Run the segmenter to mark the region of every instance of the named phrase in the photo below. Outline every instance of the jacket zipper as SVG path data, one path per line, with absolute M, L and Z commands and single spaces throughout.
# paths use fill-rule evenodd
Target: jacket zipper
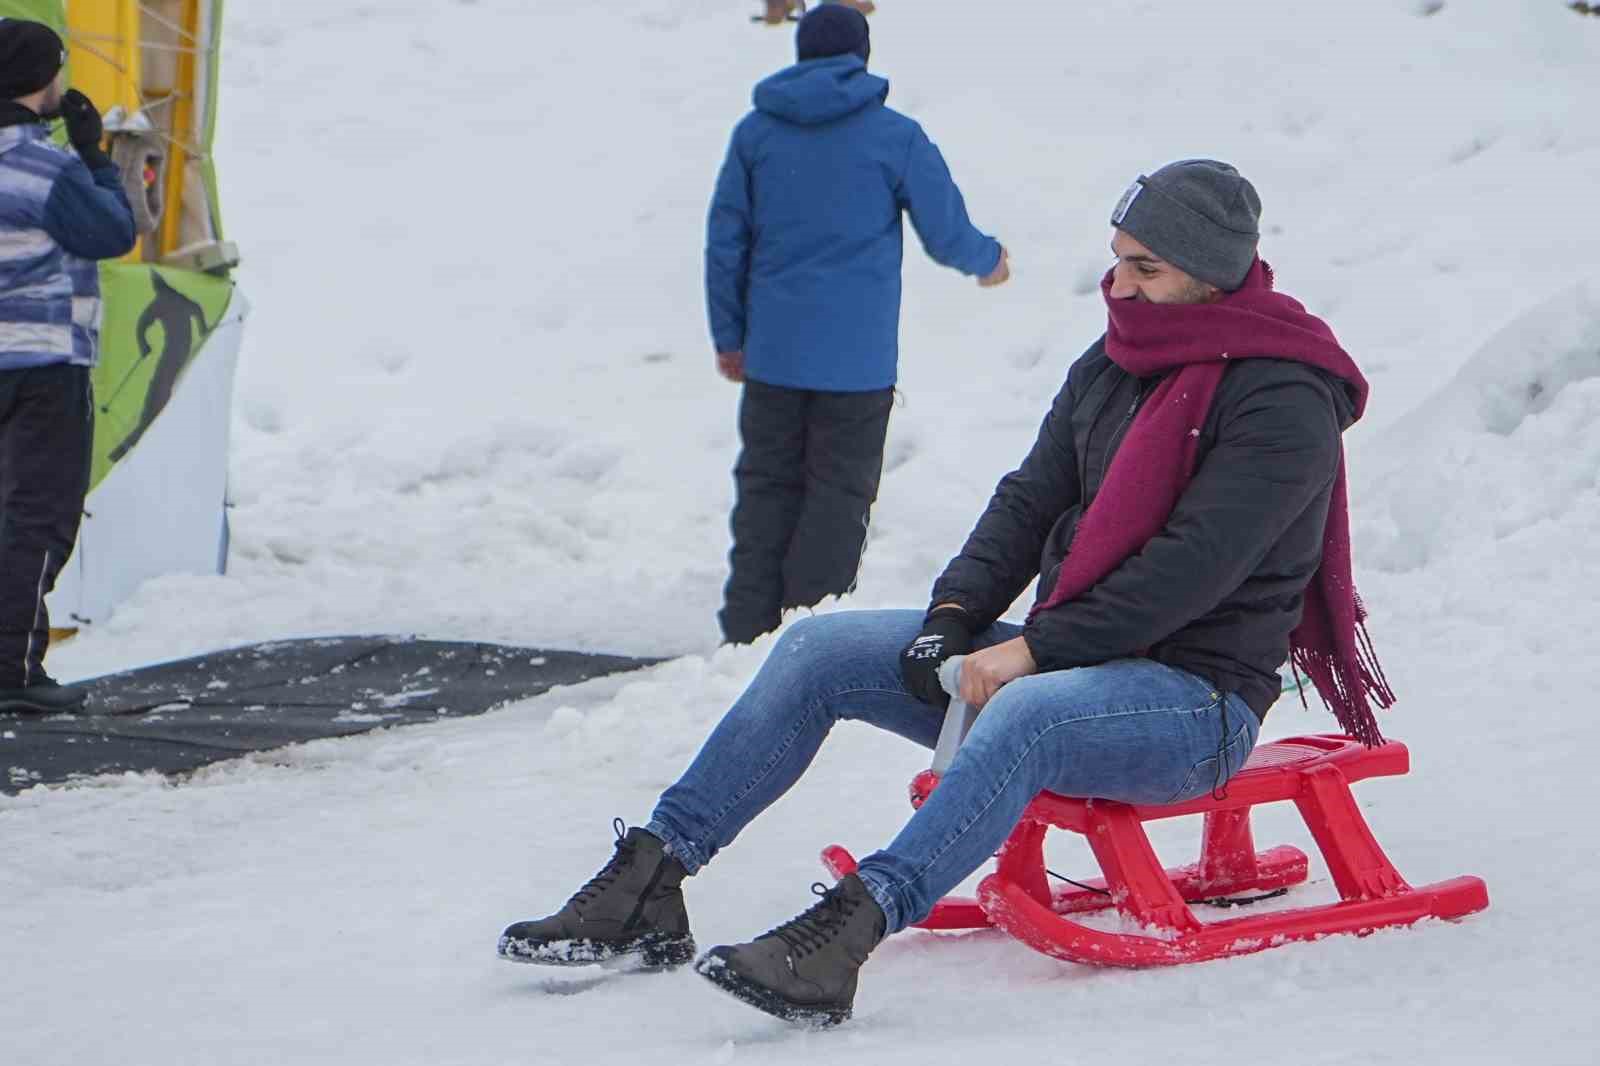
M 1080 490 L 1087 491 L 1089 470 L 1087 466 L 1089 437 L 1092 433 L 1093 426 L 1099 419 L 1109 401 L 1112 390 L 1108 390 L 1101 398 L 1089 420 L 1090 434 L 1085 435 L 1085 447 L 1081 449 L 1075 447 L 1076 457 L 1078 461 L 1078 474 Z M 1098 377 L 1095 383 L 1091 383 L 1091 388 L 1098 383 Z M 1076 444 L 1076 436 L 1074 432 L 1074 441 Z
M 1141 381 L 1138 393 L 1131 403 L 1122 421 L 1117 428 L 1109 442 L 1098 481 L 1095 487 L 1096 495 L 1103 484 L 1111 461 L 1146 394 L 1146 385 Z

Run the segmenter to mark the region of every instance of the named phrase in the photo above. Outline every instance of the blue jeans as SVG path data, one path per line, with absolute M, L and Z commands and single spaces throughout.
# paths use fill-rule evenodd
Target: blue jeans
M 1090 667 L 1027 676 L 1005 685 L 985 707 L 936 790 L 887 847 L 862 860 L 857 873 L 886 915 L 889 934 L 923 918 L 935 903 L 990 858 L 1009 835 L 1029 802 L 1041 791 L 1143 804 L 1174 803 L 1207 794 L 1241 768 L 1257 740 L 1259 720 L 1238 695 L 1220 693 L 1198 676 L 1148 659 L 1124 659 Z M 908 694 L 901 679 L 899 653 L 922 629 L 921 611 L 856 611 L 801 619 L 783 634 L 750 686 L 718 724 L 683 777 L 663 793 L 647 827 L 692 874 L 801 777 L 837 720 L 864 721 L 932 749 L 943 721 L 942 713 Z M 1000 621 L 978 637 L 976 649 L 1019 636 L 1020 627 Z

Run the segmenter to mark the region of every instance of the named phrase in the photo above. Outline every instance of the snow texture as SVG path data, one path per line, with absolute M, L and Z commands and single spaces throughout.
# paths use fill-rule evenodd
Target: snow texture
M 494 958 L 501 927 L 551 910 L 608 858 L 614 814 L 639 823 L 771 646 L 718 651 L 713 616 L 723 578 L 737 392 L 714 376 L 699 287 L 704 211 L 727 136 L 757 78 L 789 61 L 790 33 L 751 25 L 737 0 L 364 0 L 254 0 L 229 6 L 219 159 L 253 315 L 238 387 L 231 574 L 163 579 L 51 659 L 68 679 L 270 638 L 370 631 L 679 657 L 645 672 L 555 691 L 484 717 L 313 744 L 206 769 L 181 785 L 129 775 L 0 799 L 0 950 L 10 979 L 0 1012 L 8 1059 L 37 1066 L 160 1064 L 812 1063 L 841 1056 L 876 1064 L 1039 1058 L 1060 1062 L 1594 1064 L 1600 919 L 1584 900 L 1596 872 L 1593 635 L 1600 626 L 1600 287 L 1600 213 L 1592 209 L 1600 142 L 1592 111 L 1600 33 L 1552 0 L 1039 4 L 1036 0 L 883 0 L 873 21 L 875 66 L 947 153 L 976 220 L 1011 248 L 1015 281 L 993 292 L 908 256 L 901 391 L 856 607 L 919 606 L 1001 475 L 1022 456 L 1067 366 L 1100 331 L 1109 211 L 1131 178 L 1178 157 L 1223 157 L 1256 181 L 1266 205 L 1263 249 L 1284 287 L 1328 319 L 1373 380 L 1370 418 L 1349 435 L 1357 575 L 1399 704 L 1383 727 L 1413 748 L 1411 776 L 1358 784 L 1356 794 L 1398 867 L 1416 884 L 1470 872 L 1487 878 L 1492 909 L 1467 921 L 1291 946 L 1236 960 L 1141 973 L 1062 965 L 994 934 L 896 936 L 865 968 L 854 1022 L 829 1034 L 794 1031 L 720 995 L 687 970 L 652 976 L 510 967 Z M 903 822 L 905 783 L 928 755 L 861 728 L 841 728 L 806 780 L 686 888 L 701 946 L 750 937 L 808 906 L 823 844 L 871 851 Z M 1292 808 L 1257 811 L 1257 842 L 1314 848 Z M 1268 719 L 1265 737 L 1331 729 L 1331 717 L 1286 698 Z M 1190 861 L 1199 826 L 1186 819 L 1151 827 L 1164 859 Z M 1081 841 L 1052 841 L 1053 869 L 1093 873 Z M 1333 898 L 1318 859 L 1293 903 Z

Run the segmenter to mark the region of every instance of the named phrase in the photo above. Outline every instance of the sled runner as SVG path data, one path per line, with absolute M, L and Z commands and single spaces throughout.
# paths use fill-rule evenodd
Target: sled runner
M 995 872 L 980 882 L 977 898 L 947 897 L 917 926 L 934 930 L 997 927 L 1051 957 L 1092 965 L 1147 967 L 1218 959 L 1339 933 L 1364 934 L 1429 918 L 1456 919 L 1488 907 L 1486 883 L 1469 875 L 1414 888 L 1406 882 L 1382 851 L 1357 806 L 1349 785 L 1367 778 L 1406 774 L 1410 752 L 1397 741 L 1370 748 L 1342 734 L 1293 737 L 1259 746 L 1221 793 L 1169 806 L 1144 806 L 1042 793 L 1034 799 L 999 852 Z M 1249 819 L 1252 806 L 1279 801 L 1295 802 L 1326 862 L 1341 899 L 1337 902 L 1201 923 L 1189 905 L 1197 902 L 1251 903 L 1226 898 L 1243 893 L 1276 893 L 1307 880 L 1307 855 L 1291 845 L 1256 851 Z M 1047 879 L 1042 842 L 1051 827 L 1084 834 L 1101 868 L 1104 878 L 1052 889 Z M 1164 870 L 1144 833 L 1143 822 L 1203 813 L 1202 851 L 1196 864 Z M 1068 915 L 1112 909 L 1149 930 L 1148 935 L 1102 931 L 1073 920 Z M 843 847 L 831 846 L 821 853 L 825 866 L 838 878 L 855 871 L 855 859 Z M 911 803 L 918 808 L 940 781 L 938 772 L 919 773 L 910 786 Z M 961 713 L 953 698 L 950 714 Z

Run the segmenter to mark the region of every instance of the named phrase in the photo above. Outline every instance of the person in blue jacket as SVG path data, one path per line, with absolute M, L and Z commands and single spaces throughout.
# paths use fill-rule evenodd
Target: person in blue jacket
M 889 82 L 868 72 L 869 32 L 866 17 L 848 5 L 826 4 L 807 13 L 797 27 L 797 63 L 756 85 L 753 110 L 735 129 L 709 211 L 706 262 L 707 308 L 720 374 L 743 385 L 729 577 L 719 618 L 726 642 L 745 643 L 778 627 L 782 609 L 813 604 L 853 587 L 881 474 L 883 448 L 896 380 L 903 249 L 902 214 L 907 214 L 933 260 L 994 286 L 1009 279 L 1006 253 L 998 241 L 975 228 L 943 158 L 917 122 L 885 106 Z
M 67 59 L 64 43 L 54 30 L 38 22 L 0 18 L 0 713 L 64 711 L 82 702 L 83 692 L 55 684 L 42 667 L 50 630 L 45 600 L 74 546 L 88 488 L 94 420 L 90 370 L 96 364 L 101 313 L 97 260 L 117 258 L 133 250 L 136 224 L 117 169 L 101 147 L 103 124 L 92 102 L 76 89 L 63 93 L 59 77 Z M 72 151 L 52 144 L 46 120 L 63 118 Z

